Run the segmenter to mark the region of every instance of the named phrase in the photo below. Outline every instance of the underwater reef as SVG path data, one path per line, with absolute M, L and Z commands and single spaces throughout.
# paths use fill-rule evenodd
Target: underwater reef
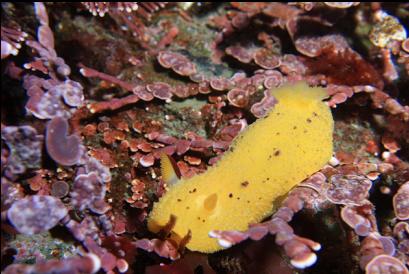
M 23 3 L 1 2 L 1 273 L 307 273 L 409 273 L 409 38 L 409 3 L 311 2 L 180 2 L 140 2 Z M 197 197 L 183 202 L 183 208 L 197 205 L 205 192 L 204 209 L 230 210 L 217 215 L 220 219 L 203 218 L 181 210 L 175 188 L 198 179 L 202 190 L 187 188 L 185 196 Z M 299 116 L 313 96 L 332 118 L 317 125 L 321 111 L 309 117 Z M 255 203 L 262 194 L 264 211 L 253 217 L 261 207 L 246 204 L 246 199 Z M 197 229 L 209 234 L 199 241 L 200 249 L 191 248 L 197 239 Z M 244 225 L 220 230 L 242 216 L 251 216 L 239 222 Z M 275 159 L 277 172 L 270 170 L 266 161 Z M 259 144 L 273 145 L 266 156 Z M 151 225 L 157 215 L 165 223 Z M 290 128 L 300 132 L 288 134 L 281 129 Z M 284 118 L 274 117 L 284 107 Z M 225 181 L 241 180 L 233 187 Z M 175 230 L 184 232 L 176 237 Z

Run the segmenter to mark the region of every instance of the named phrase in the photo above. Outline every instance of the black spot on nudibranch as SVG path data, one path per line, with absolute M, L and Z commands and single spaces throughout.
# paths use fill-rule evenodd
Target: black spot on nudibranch
M 297 129 L 297 126 L 294 126 L 293 128 L 294 130 Z
M 241 183 L 242 188 L 243 187 L 247 187 L 249 184 L 249 182 L 247 181 L 245 181 Z
M 278 150 L 274 152 L 274 156 L 279 156 L 281 152 L 279 151 L 281 150 Z
M 179 202 L 183 201 L 182 200 L 178 198 L 177 201 Z
M 309 118 L 308 118 L 305 120 L 309 123 L 311 123 L 313 121 Z
M 229 195 L 229 198 L 232 198 L 233 196 L 233 194 L 231 192 Z
M 313 116 L 317 117 L 319 115 L 315 112 L 313 112 Z

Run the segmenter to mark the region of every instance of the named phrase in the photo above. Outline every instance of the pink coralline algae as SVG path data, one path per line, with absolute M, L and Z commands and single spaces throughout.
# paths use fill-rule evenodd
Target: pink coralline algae
M 1 177 L 1 209 L 2 211 L 7 209 L 17 201 L 23 198 L 24 196 L 23 189 L 20 185 L 13 183 L 15 182 L 10 181 L 5 177 Z
M 343 9 L 345 8 L 349 8 L 353 6 L 359 5 L 360 2 L 324 2 L 326 5 L 334 8 L 339 8 Z
M 393 203 L 395 214 L 399 220 L 405 220 L 409 219 L 409 182 L 407 182 L 401 186 L 398 191 L 393 198 Z
M 93 157 L 89 157 L 88 155 L 84 154 L 83 154 L 81 160 L 80 158 L 80 163 L 82 164 L 84 168 L 86 173 L 89 174 L 93 171 L 99 177 L 102 182 L 106 183 L 110 181 L 112 177 L 109 168 L 100 162 L 100 161 Z
M 86 208 L 90 206 L 91 210 L 99 212 L 98 208 L 100 208 L 104 203 L 104 199 L 106 192 L 106 188 L 104 184 L 100 180 L 96 173 L 92 172 L 93 173 L 78 175 L 75 179 L 72 187 L 73 189 L 70 194 L 72 205 L 80 210 L 84 210 Z
M 237 88 L 234 88 L 228 92 L 227 97 L 230 103 L 234 106 L 239 107 L 243 107 L 247 106 L 248 102 L 248 92 L 245 90 Z
M 62 202 L 57 198 L 50 196 L 32 195 L 34 196 L 27 197 L 16 202 L 8 209 L 7 214 L 8 219 L 19 232 L 24 234 L 31 235 L 46 231 L 54 227 L 63 218 L 67 215 L 68 211 Z
M 26 274 L 43 273 L 50 273 L 51 270 L 54 273 L 96 273 L 100 269 L 101 265 L 101 261 L 95 254 L 89 253 L 82 257 L 78 256 L 69 258 L 63 260 L 55 259 L 50 260 L 41 262 L 35 265 L 19 264 L 10 265 L 5 269 L 4 273 L 7 274 L 22 273 Z
M 393 250 L 388 250 L 393 252 L 386 252 L 385 247 L 388 248 L 389 244 L 384 245 L 385 241 L 386 238 L 381 236 L 377 233 L 370 233 L 363 239 L 361 243 L 359 253 L 360 251 L 360 265 L 361 269 L 365 269 L 368 263 L 376 257 L 384 254 L 386 255 L 390 255 L 389 253 L 393 254 L 395 251 L 393 241 L 392 244 Z
M 82 105 L 84 99 L 82 86 L 77 82 L 75 82 L 71 80 L 66 80 L 65 82 L 58 85 L 54 87 L 56 89 L 60 91 L 63 99 L 66 104 L 72 107 L 78 107 Z
M 168 84 L 159 82 L 152 84 L 148 84 L 146 87 L 147 90 L 153 94 L 153 96 L 163 100 L 170 100 L 172 96 L 171 88 Z
M 196 72 L 196 68 L 195 64 L 191 62 L 188 58 L 181 54 L 173 52 L 167 51 L 161 51 L 158 55 L 157 59 L 160 64 L 164 67 L 166 68 L 170 68 L 175 72 L 180 75 L 185 76 L 190 76 L 195 74 Z
M 353 205 L 362 205 L 368 197 L 369 190 L 372 186 L 372 182 L 363 176 L 357 175 L 334 175 L 330 177 L 330 185 L 326 192 L 326 197 L 332 202 L 336 204 Z
M 196 3 L 134 2 L 34 3 L 4 2 L 1 7 L 2 82 L 1 149 L 2 271 L 6 273 L 162 273 L 166 272 L 241 273 L 293 273 L 295 268 L 307 273 L 350 272 L 383 273 L 408 273 L 409 247 L 408 202 L 409 165 L 408 161 L 409 109 L 407 102 L 407 78 L 409 74 L 409 45 L 405 17 L 406 3 L 312 2 L 278 3 L 256 2 Z M 334 119 L 334 157 L 320 171 L 311 175 L 273 205 L 273 214 L 260 223 L 252 223 L 243 231 L 210 230 L 209 236 L 216 238 L 226 249 L 214 254 L 196 254 L 184 248 L 192 235 L 188 234 L 178 243 L 166 237 L 179 220 L 173 219 L 156 235 L 146 229 L 146 219 L 155 202 L 167 192 L 168 186 L 161 175 L 160 158 L 165 154 L 170 156 L 178 178 L 183 179 L 198 175 L 218 162 L 234 140 L 248 126 L 267 115 L 275 106 L 274 89 L 299 81 L 325 89 L 329 98 L 323 99 L 330 108 Z M 50 244 L 56 237 L 60 245 Z
M 409 273 L 409 272 L 405 265 L 399 260 L 389 255 L 381 255 L 376 257 L 368 263 L 365 269 L 365 270 L 367 274 L 384 273 L 400 273 L 405 274 Z
M 220 91 L 228 90 L 232 89 L 234 84 L 230 79 L 222 78 L 214 78 L 210 80 L 210 87 L 215 90 Z
M 82 86 L 77 82 L 70 80 L 66 80 L 63 82 L 55 80 L 45 80 L 33 75 L 28 75 L 24 77 L 24 85 L 30 98 L 26 105 L 26 109 L 36 117 L 40 119 L 51 119 L 55 117 L 71 117 L 70 107 L 77 107 L 82 105 L 84 99 Z
M 260 49 L 255 52 L 254 57 L 254 62 L 262 68 L 265 69 L 273 69 L 280 66 L 281 61 L 279 56 L 273 53 L 269 50 L 264 49 Z
M 69 191 L 69 184 L 63 181 L 57 181 L 53 183 L 51 187 L 51 195 L 58 198 L 62 198 L 66 196 L 67 195 Z
M 37 52 L 39 56 L 35 58 L 35 62 L 24 64 L 25 68 L 35 70 L 39 70 L 46 74 L 51 74 L 49 75 L 55 79 L 56 73 L 62 76 L 68 76 L 71 72 L 70 68 L 61 57 L 58 57 L 56 52 L 54 48 L 55 44 L 53 33 L 49 26 L 49 19 L 45 7 L 43 3 L 37 2 L 39 3 L 35 3 L 35 10 L 37 18 L 40 23 L 40 27 L 38 28 L 37 35 L 38 41 L 30 40 L 25 43 L 32 48 Z
M 154 252 L 163 257 L 167 257 L 173 260 L 174 260 L 178 259 L 180 255 L 177 249 L 172 242 L 168 241 L 161 241 L 156 239 L 150 240 L 145 239 L 143 240 L 139 240 L 137 243 L 137 247 L 150 252 L 154 251 Z
M 37 34 L 38 41 L 30 40 L 26 44 L 37 52 L 38 56 L 34 57 L 34 61 L 24 65 L 25 68 L 34 71 L 40 71 L 49 77 L 49 79 L 30 74 L 24 75 L 24 87 L 27 91 L 29 99 L 26 105 L 26 109 L 36 117 L 40 119 L 51 119 L 59 116 L 67 118 L 71 116 L 71 107 L 79 107 L 84 101 L 83 89 L 80 83 L 73 81 L 68 78 L 71 72 L 70 68 L 61 57 L 58 57 L 54 48 L 55 44 L 53 33 L 49 26 L 49 19 L 45 7 L 43 3 L 35 3 L 35 11 L 37 18 L 40 23 Z M 59 79 L 64 78 L 64 80 Z
M 10 150 L 6 166 L 6 172 L 8 172 L 15 175 L 24 173 L 28 169 L 38 168 L 41 164 L 42 150 L 43 140 L 43 136 L 38 134 L 37 133 L 36 129 L 30 126 L 24 126 L 16 127 L 11 126 L 2 128 L 1 132 L 1 136 L 7 145 Z
M 227 48 L 226 49 L 226 54 L 227 54 L 233 57 L 239 61 L 246 64 L 251 62 L 253 58 L 253 57 L 245 48 L 238 46 L 231 46 Z
M 275 70 L 265 71 L 265 78 L 263 84 L 267 90 L 272 88 L 279 87 L 283 84 L 284 80 L 284 78 L 282 74 L 279 71 Z
M 367 236 L 370 232 L 375 230 L 376 224 L 373 219 L 366 218 L 373 215 L 373 206 L 370 204 L 360 206 L 346 206 L 341 209 L 341 217 L 344 222 L 354 229 L 355 233 L 360 236 Z
M 295 41 L 295 45 L 298 51 L 303 54 L 309 57 L 315 57 L 319 56 L 323 54 L 324 50 L 331 48 L 332 51 L 337 52 L 341 52 L 348 48 L 348 44 L 346 40 L 342 36 L 338 35 L 326 35 L 321 37 L 315 38 L 297 38 Z
M 65 119 L 60 117 L 57 117 L 51 120 L 47 126 L 46 141 L 46 145 L 48 153 L 53 160 L 62 165 L 69 166 L 73 165 L 78 163 L 83 151 L 80 138 L 75 135 L 68 135 L 68 123 Z
M 103 18 L 106 13 L 122 13 L 124 12 L 129 14 L 134 12 L 143 18 L 150 19 L 153 13 L 165 7 L 168 2 L 117 2 L 113 3 L 105 2 L 81 2 L 95 17 L 97 15 Z
M 103 17 L 105 14 L 111 10 L 125 11 L 129 13 L 133 11 L 134 11 L 138 10 L 138 6 L 137 2 L 119 2 L 115 3 L 95 2 L 82 2 L 85 7 L 95 16 L 98 15 L 98 16 Z
M 16 28 L 12 28 L 6 27 L 2 25 L 1 28 L 1 59 L 4 59 L 10 55 L 17 55 L 19 51 L 21 48 L 21 43 L 25 40 L 28 35 L 20 30 Z
M 279 67 L 281 63 L 281 59 L 279 55 L 276 54 L 270 50 L 264 48 L 249 50 L 238 45 L 234 45 L 226 48 L 226 54 L 231 56 L 236 59 L 241 63 L 248 64 L 253 61 L 259 66 L 264 69 L 273 69 Z
M 140 208 L 144 208 L 148 206 L 147 202 L 146 204 L 147 198 L 145 195 L 145 183 L 136 179 L 131 181 L 131 186 L 132 196 L 126 200 L 132 207 Z
M 148 88 L 146 87 L 141 85 L 137 85 L 139 86 L 134 87 L 132 91 L 136 95 L 141 99 L 145 101 L 150 101 L 154 99 L 154 95 L 146 89 Z M 165 95 L 165 99 L 170 99 L 171 95 L 167 95 L 166 97 Z
M 183 86 L 181 85 L 177 85 L 173 87 L 166 83 L 162 82 L 156 82 L 144 85 L 129 83 L 107 74 L 92 69 L 80 64 L 81 69 L 80 71 L 83 76 L 92 78 L 95 77 L 112 83 L 134 94 L 119 99 L 115 98 L 107 102 L 102 102 L 91 104 L 87 106 L 91 113 L 95 113 L 102 112 L 107 109 L 114 110 L 130 104 L 138 102 L 139 100 L 150 101 L 156 98 L 170 102 L 173 95 L 183 98 L 200 93 L 206 94 L 210 92 L 208 85 L 198 84 L 191 84 Z M 188 71 L 190 66 L 194 68 L 194 64 L 189 62 L 188 64 L 182 63 L 178 63 L 176 72 L 182 75 L 186 75 L 183 71 Z M 182 72 L 181 68 L 186 65 L 187 65 Z M 190 71 L 188 75 L 190 75 Z
M 399 258 L 403 261 L 408 261 L 409 255 L 409 225 L 406 221 L 401 221 L 396 224 L 393 229 L 393 235 L 396 240 L 397 240 L 396 244 L 397 248 L 396 250 L 397 252 L 397 256 L 395 256 Z
M 271 110 L 277 102 L 277 101 L 273 95 L 272 95 L 270 90 L 266 90 L 264 93 L 264 97 L 260 102 L 256 103 L 251 107 L 251 111 L 254 115 L 255 117 L 260 118 L 261 118 L 267 115 Z

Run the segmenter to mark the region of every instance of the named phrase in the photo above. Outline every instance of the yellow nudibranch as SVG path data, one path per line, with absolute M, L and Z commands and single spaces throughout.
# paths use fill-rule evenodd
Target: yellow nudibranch
M 176 218 L 176 222 L 171 232 L 171 238 L 178 241 L 191 231 L 191 238 L 186 247 L 192 251 L 213 252 L 222 249 L 216 240 L 208 236 L 210 230 L 246 230 L 249 224 L 259 222 L 274 212 L 285 194 L 300 182 L 324 166 L 332 156 L 333 146 L 332 142 L 333 120 L 329 107 L 322 101 L 327 95 L 324 89 L 316 87 L 312 88 L 303 82 L 292 86 L 285 86 L 272 91 L 278 102 L 267 116 L 256 121 L 235 138 L 230 148 L 216 164 L 203 173 L 188 179 L 182 179 L 169 187 L 168 191 L 154 206 L 148 220 L 148 228 L 156 233 L 167 224 L 173 214 Z

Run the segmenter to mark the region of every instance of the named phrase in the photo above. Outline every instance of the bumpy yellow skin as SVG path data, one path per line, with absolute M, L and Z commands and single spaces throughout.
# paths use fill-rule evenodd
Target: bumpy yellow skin
M 210 167 L 206 172 L 189 179 L 183 179 L 171 187 L 167 193 L 155 204 L 148 220 L 148 226 L 151 231 L 157 232 L 169 221 L 171 213 L 176 216 L 176 223 L 171 234 L 172 239 L 179 240 L 191 230 L 192 237 L 187 246 L 191 251 L 212 252 L 222 249 L 215 239 L 210 238 L 208 234 L 210 230 L 246 230 L 249 224 L 259 222 L 274 212 L 278 202 L 296 185 L 324 166 L 332 156 L 333 144 L 332 145 L 333 119 L 329 107 L 322 101 L 326 96 L 326 92 L 321 88 L 311 88 L 303 83 L 292 86 L 287 86 L 273 91 L 273 95 L 277 98 L 278 102 L 266 117 L 258 120 L 250 126 L 235 139 L 230 149 L 215 166 Z

